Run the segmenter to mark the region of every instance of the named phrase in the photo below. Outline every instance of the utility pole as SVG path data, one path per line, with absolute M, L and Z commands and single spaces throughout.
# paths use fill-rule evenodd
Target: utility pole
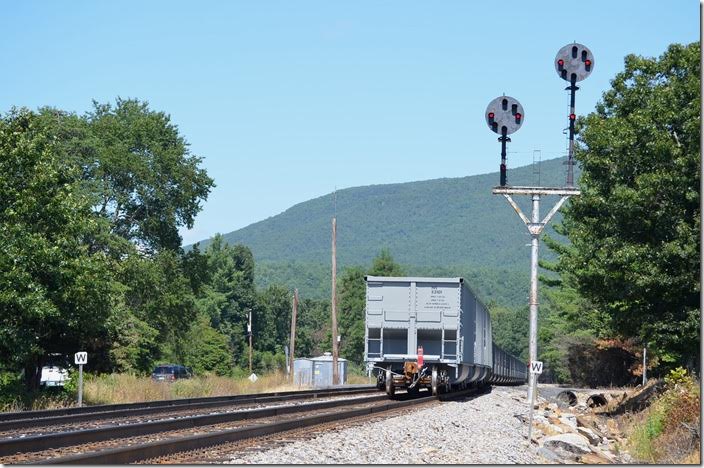
M 292 306 L 292 319 L 291 324 L 290 347 L 290 369 L 291 381 L 293 384 L 294 378 L 294 367 L 295 345 L 296 319 L 297 315 L 298 301 L 298 290 L 294 288 L 294 294 Z
M 333 378 L 332 381 L 333 385 L 339 384 L 338 353 L 338 346 L 337 335 L 338 337 L 336 307 L 337 302 L 336 289 L 336 219 L 334 216 L 332 219 L 332 293 L 331 304 L 332 326 L 332 374 Z
M 642 386 L 645 386 L 647 382 L 647 368 L 646 370 L 647 362 L 647 349 L 645 346 L 643 349 L 643 369 L 642 382 Z
M 252 310 L 248 308 L 249 314 L 248 326 L 249 348 L 249 369 L 250 375 L 252 372 L 252 319 Z

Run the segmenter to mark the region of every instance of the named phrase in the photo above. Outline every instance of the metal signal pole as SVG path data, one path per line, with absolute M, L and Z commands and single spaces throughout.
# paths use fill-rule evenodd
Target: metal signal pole
M 493 189 L 491 193 L 503 195 L 525 224 L 531 236 L 531 254 L 529 307 L 530 311 L 529 330 L 529 365 L 537 359 L 538 295 L 538 266 L 539 238 L 547 224 L 570 196 L 580 195 L 580 191 L 574 188 L 573 171 L 574 162 L 575 102 L 576 83 L 588 77 L 593 70 L 594 60 L 591 50 L 580 44 L 574 43 L 563 47 L 559 50 L 555 59 L 556 71 L 561 78 L 569 82 L 570 99 L 568 165 L 566 188 L 508 186 L 506 178 L 506 141 L 511 141 L 506 137 L 520 128 L 524 120 L 522 107 L 516 99 L 504 95 L 496 98 L 490 102 L 485 113 L 486 121 L 492 131 L 501 135 L 499 139 L 502 145 L 501 154 L 501 162 L 500 185 Z M 540 221 L 540 195 L 557 195 L 561 197 L 544 218 Z M 520 209 L 510 195 L 530 195 L 532 202 L 532 210 L 530 220 Z M 529 372 L 528 400 L 532 409 L 537 386 L 537 374 Z
M 336 294 L 336 219 L 334 216 L 332 219 L 332 293 L 331 304 L 332 326 L 332 367 L 333 385 L 339 384 L 338 353 L 338 343 L 337 338 L 338 334 L 337 325 Z
M 576 83 L 583 80 L 589 76 L 593 70 L 594 64 L 594 58 L 591 52 L 585 45 L 574 43 L 562 47 L 558 52 L 555 59 L 555 67 L 558 74 L 563 80 L 567 81 L 571 84 L 565 89 L 570 91 L 569 135 L 568 158 L 566 163 L 568 166 L 566 187 L 574 187 L 573 168 L 575 164 L 574 157 L 574 146 L 575 124 L 576 117 L 575 110 L 575 102 L 576 92 L 579 88 Z
M 491 193 L 503 195 L 519 216 L 526 226 L 531 236 L 530 290 L 529 297 L 529 309 L 530 313 L 529 324 L 529 363 L 538 360 L 537 349 L 538 309 L 539 304 L 538 297 L 538 268 L 539 238 L 547 224 L 570 196 L 579 195 L 580 190 L 568 187 L 562 188 L 538 187 L 495 187 Z M 540 195 L 557 195 L 561 197 L 544 218 L 540 221 Z M 510 195 L 530 195 L 532 200 L 532 210 L 530 220 L 524 213 Z M 537 381 L 537 374 L 529 373 L 529 385 L 527 397 L 529 402 L 533 402 Z

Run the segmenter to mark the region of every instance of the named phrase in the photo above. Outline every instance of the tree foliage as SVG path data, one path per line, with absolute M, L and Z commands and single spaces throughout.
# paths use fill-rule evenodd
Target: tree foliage
M 85 117 L 89 130 L 90 159 L 84 160 L 85 174 L 97 191 L 97 213 L 109 221 L 112 232 L 139 245 L 143 250 L 152 251 L 163 249 L 179 250 L 182 243 L 177 229 L 181 226 L 192 228 L 195 217 L 214 182 L 199 165 L 202 158 L 190 155 L 187 143 L 167 114 L 150 110 L 147 103 L 132 99 L 118 99 L 115 104 L 94 102 L 94 109 Z
M 64 158 L 54 135 L 37 114 L 26 110 L 12 110 L 0 120 L 0 246 L 0 357 L 7 367 L 24 367 L 28 385 L 35 387 L 38 383 L 38 369 L 46 352 L 65 352 L 89 345 L 99 345 L 93 341 L 103 326 L 109 313 L 111 290 L 110 264 L 103 255 L 90 253 L 83 240 L 96 235 L 102 226 L 91 216 L 90 200 L 80 183 L 81 169 L 72 160 Z
M 587 307 L 598 311 L 594 317 L 615 334 L 625 338 L 634 337 L 647 344 L 666 362 L 695 364 L 699 352 L 700 230 L 700 43 L 672 46 L 658 59 L 629 55 L 625 60 L 625 69 L 612 80 L 612 88 L 604 94 L 595 111 L 579 121 L 580 147 L 575 155 L 583 168 L 580 184 L 582 192 L 565 210 L 564 228 L 571 244 L 558 247 L 559 261 L 556 267 L 567 287 L 573 287 L 586 301 Z
M 195 253 L 183 257 L 177 228 L 190 225 L 214 183 L 199 166 L 200 159 L 189 154 L 186 143 L 165 113 L 151 111 L 145 102 L 118 99 L 115 106 L 95 103 L 94 112 L 81 116 L 48 107 L 35 112 L 16 108 L 0 118 L 0 316 L 0 368 L 16 371 L 23 368 L 29 389 L 37 387 L 40 368 L 48 352 L 67 356 L 84 349 L 92 355 L 89 366 L 92 371 L 126 370 L 146 372 L 157 358 L 185 356 L 184 340 L 196 317 L 195 294 L 206 279 L 189 273 L 185 268 L 201 258 Z
M 341 339 L 341 346 L 340 350 L 341 356 L 357 364 L 362 363 L 364 359 L 365 317 L 364 315 L 366 298 L 365 271 L 358 266 L 344 269 L 338 280 L 339 301 L 339 323 Z M 373 261 L 371 267 L 366 274 L 377 276 L 403 276 L 404 272 L 401 266 L 395 262 L 389 250 L 384 247 Z

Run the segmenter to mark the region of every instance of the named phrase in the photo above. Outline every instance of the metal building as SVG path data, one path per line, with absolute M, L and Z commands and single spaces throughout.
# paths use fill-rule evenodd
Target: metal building
M 333 369 L 332 364 L 332 357 L 330 353 L 326 353 L 322 356 L 311 358 L 298 358 L 294 360 L 293 379 L 295 385 L 304 386 L 310 386 L 315 388 L 332 386 Z M 347 360 L 342 358 L 338 358 L 338 370 L 341 380 L 341 384 L 345 384 L 347 380 Z
M 298 358 L 294 359 L 293 368 L 293 381 L 294 385 L 303 386 L 312 386 L 312 360 L 309 358 Z

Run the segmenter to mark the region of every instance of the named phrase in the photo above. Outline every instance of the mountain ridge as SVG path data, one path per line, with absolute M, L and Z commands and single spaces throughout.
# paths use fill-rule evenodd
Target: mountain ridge
M 525 245 L 531 240 L 526 227 L 502 196 L 492 195 L 491 190 L 499 181 L 498 171 L 493 173 L 459 177 L 446 177 L 421 181 L 351 187 L 336 192 L 338 265 L 340 269 L 353 265 L 368 265 L 382 248 L 388 248 L 396 261 L 406 266 L 409 271 L 431 271 L 434 267 L 447 273 L 476 270 L 516 272 L 528 277 L 530 251 Z M 257 265 L 266 266 L 271 278 L 277 265 L 294 264 L 293 271 L 303 272 L 306 265 L 330 265 L 331 219 L 334 213 L 333 192 L 292 206 L 283 212 L 223 235 L 224 240 L 231 244 L 242 243 L 252 250 Z M 563 186 L 565 178 L 564 157 L 541 162 L 540 186 Z M 509 169 L 508 182 L 513 185 L 535 185 L 537 177 L 533 165 Z M 524 196 L 513 196 L 526 215 L 530 215 L 530 200 Z M 543 215 L 554 205 L 557 197 L 543 197 Z M 552 258 L 551 253 L 543 246 L 540 258 Z M 206 247 L 211 238 L 200 242 L 201 250 Z M 551 224 L 561 220 L 559 214 Z M 550 235 L 557 235 L 549 228 Z

